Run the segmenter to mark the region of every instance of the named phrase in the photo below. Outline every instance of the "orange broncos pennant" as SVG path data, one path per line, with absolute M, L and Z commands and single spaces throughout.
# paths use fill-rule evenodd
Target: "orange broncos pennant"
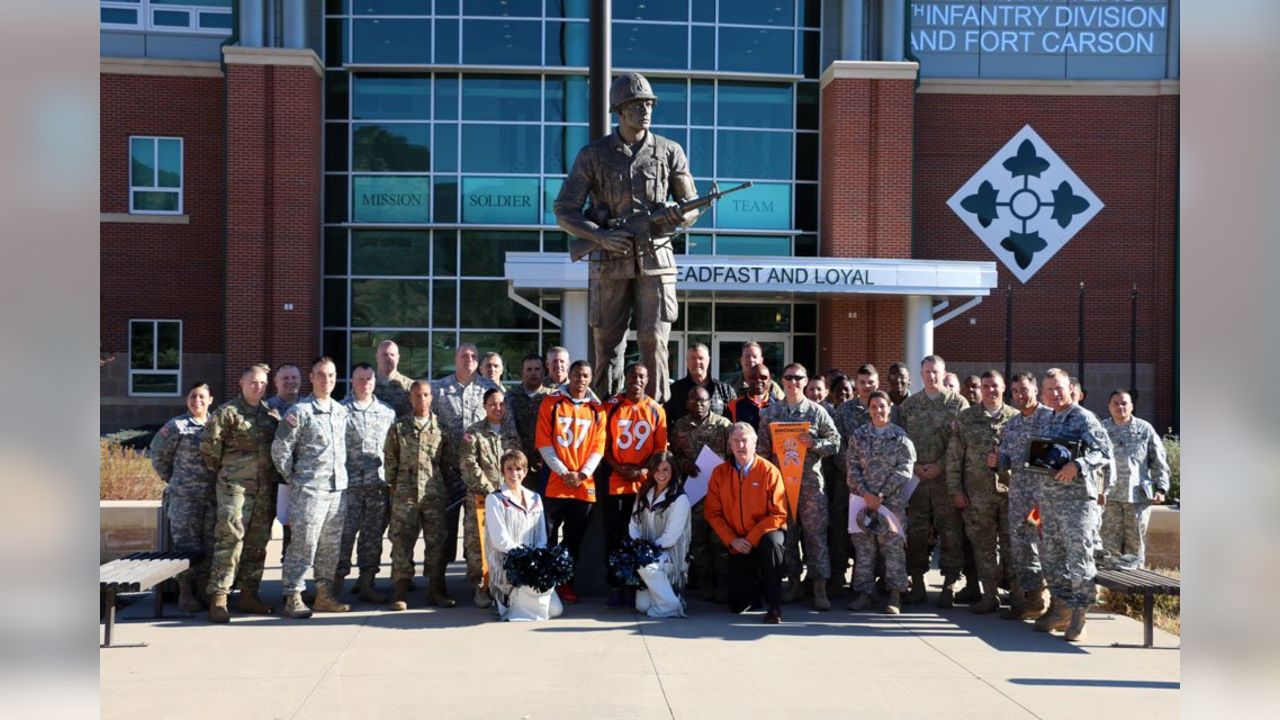
M 810 423 L 806 422 L 792 422 L 770 424 L 774 458 L 783 478 L 791 516 L 795 516 L 798 511 L 798 498 L 803 476 L 805 455 L 808 448 L 799 442 L 800 437 L 809 433 Z

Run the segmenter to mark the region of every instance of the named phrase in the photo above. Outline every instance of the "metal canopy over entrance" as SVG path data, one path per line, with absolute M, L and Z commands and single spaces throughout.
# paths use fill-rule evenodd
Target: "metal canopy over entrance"
M 687 295 L 703 295 L 716 299 L 815 299 L 856 295 L 902 297 L 904 304 L 904 358 L 914 367 L 933 350 L 933 329 L 975 306 L 998 285 L 995 262 L 888 259 L 683 255 L 677 257 L 677 291 Z M 563 295 L 561 318 L 546 317 L 561 328 L 563 344 L 577 357 L 587 357 L 587 304 L 588 264 L 571 261 L 567 253 L 507 252 L 504 269 L 509 298 L 545 316 L 545 312 L 519 294 L 517 290 L 560 290 Z M 955 308 L 950 304 L 968 298 Z M 934 314 L 950 308 L 943 316 Z

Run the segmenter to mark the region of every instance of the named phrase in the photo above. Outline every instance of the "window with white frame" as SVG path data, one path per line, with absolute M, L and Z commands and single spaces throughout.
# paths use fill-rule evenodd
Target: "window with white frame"
M 100 25 L 106 29 L 124 29 L 223 35 L 231 34 L 232 0 L 100 0 Z
M 178 396 L 181 392 L 182 320 L 129 320 L 129 396 Z
M 183 210 L 183 138 L 130 136 L 130 213 L 141 214 L 181 214 Z

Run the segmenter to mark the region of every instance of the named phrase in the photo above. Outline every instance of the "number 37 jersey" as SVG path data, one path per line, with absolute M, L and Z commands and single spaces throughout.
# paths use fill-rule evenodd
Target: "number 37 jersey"
M 638 402 L 632 402 L 622 394 L 609 400 L 606 405 L 608 434 L 608 452 L 614 463 L 619 464 L 637 465 L 643 468 L 654 453 L 668 449 L 667 423 L 664 408 L 648 396 Z M 608 491 L 610 495 L 637 493 L 644 478 L 629 480 L 614 472 L 610 474 Z
M 536 429 L 536 446 L 540 448 L 551 447 L 559 460 L 571 472 L 581 472 L 592 455 L 604 456 L 606 433 L 606 417 L 599 405 L 591 401 L 576 403 L 566 396 L 556 393 L 547 396 L 540 407 Z M 552 470 L 549 474 L 545 495 L 549 498 L 570 498 L 591 502 L 596 500 L 595 482 L 591 475 L 577 487 L 570 487 L 559 474 Z

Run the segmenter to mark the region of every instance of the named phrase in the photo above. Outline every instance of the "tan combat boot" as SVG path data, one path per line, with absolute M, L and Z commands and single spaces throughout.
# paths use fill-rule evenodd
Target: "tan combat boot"
M 1027 604 L 1027 594 L 1022 591 L 1016 583 L 1015 583 L 1010 592 L 1009 597 L 1009 607 L 1001 612 L 1001 618 L 1005 620 L 1016 620 L 1021 619 L 1025 611 Z
M 954 587 L 958 579 L 955 575 L 944 575 L 943 588 L 936 603 L 936 607 L 946 609 L 954 607 L 955 595 L 955 591 Z
M 1049 594 L 1046 586 L 1042 583 L 1039 587 L 1027 593 L 1026 600 L 1026 607 L 1021 619 L 1032 619 L 1040 617 L 1043 614 L 1049 603 Z
M 980 599 L 969 606 L 970 611 L 975 614 L 988 614 L 999 610 L 999 601 L 997 593 L 997 583 L 994 579 L 982 582 L 982 591 Z
M 815 578 L 813 582 L 813 605 L 816 610 L 823 611 L 828 611 L 832 609 L 831 603 L 827 595 L 827 580 L 822 578 Z
M 306 619 L 312 616 L 312 611 L 304 602 L 300 593 L 289 593 L 284 596 L 284 607 L 282 612 L 284 617 L 295 619 Z
M 195 592 L 194 585 L 194 579 L 189 575 L 178 577 L 177 581 L 179 592 L 178 606 L 182 611 L 191 613 L 200 611 L 203 607 L 198 598 Z
M 1050 602 L 1048 609 L 1034 622 L 1034 629 L 1039 632 L 1049 632 L 1055 630 L 1061 631 L 1067 628 L 1071 618 L 1071 611 L 1055 596 Z
M 489 591 L 486 587 L 480 586 L 475 589 L 474 598 L 473 597 L 474 603 L 478 608 L 486 609 L 492 606 L 493 601 Z
M 227 594 L 226 592 L 212 594 L 208 614 L 208 620 L 213 623 L 228 623 L 230 619 L 227 604 Z
M 870 604 L 870 598 L 869 593 L 859 592 L 847 606 L 850 611 L 859 612 L 867 609 Z
M 375 581 L 376 569 L 361 570 L 357 586 L 358 596 L 361 601 L 377 604 L 382 604 L 387 602 L 387 597 L 376 590 Z
M 433 570 L 429 582 L 430 584 L 427 596 L 429 602 L 443 608 L 451 608 L 455 606 L 456 602 L 448 596 L 445 580 L 445 573 L 442 567 L 440 570 Z
M 1070 621 L 1065 631 L 1064 638 L 1068 641 L 1074 642 L 1084 640 L 1086 635 L 1085 630 L 1086 613 L 1088 609 L 1082 608 L 1073 608 L 1070 612 Z
M 268 615 L 273 613 L 273 608 L 261 600 L 258 595 L 258 585 L 254 584 L 242 584 L 237 608 L 241 613 L 251 614 Z
M 981 600 L 983 596 L 978 580 L 974 577 L 970 577 L 966 573 L 965 580 L 965 585 L 959 592 L 955 593 L 954 599 L 956 602 L 969 603 L 973 603 Z M 990 585 L 995 588 L 995 582 Z
M 316 582 L 316 599 L 313 605 L 314 610 L 318 612 L 325 612 L 344 613 L 350 611 L 350 605 L 338 601 L 333 594 L 333 585 L 332 581 L 320 580 Z
M 900 592 L 895 590 L 896 591 L 890 591 L 885 609 L 885 614 L 894 615 L 900 614 L 901 605 Z
M 196 575 L 195 584 L 195 590 L 199 601 L 203 607 L 208 607 L 211 601 L 211 597 L 208 592 L 209 574 L 205 572 Z
M 393 611 L 403 611 L 407 609 L 407 601 L 410 588 L 410 584 L 409 580 L 396 580 L 394 584 L 393 597 L 389 609 Z
M 785 603 L 793 603 L 799 600 L 803 594 L 803 589 L 799 575 L 793 575 L 788 577 L 788 583 L 782 594 L 782 601 Z
M 927 595 L 924 574 L 913 574 L 911 578 L 911 587 L 905 599 L 905 604 L 915 604 L 927 602 Z

